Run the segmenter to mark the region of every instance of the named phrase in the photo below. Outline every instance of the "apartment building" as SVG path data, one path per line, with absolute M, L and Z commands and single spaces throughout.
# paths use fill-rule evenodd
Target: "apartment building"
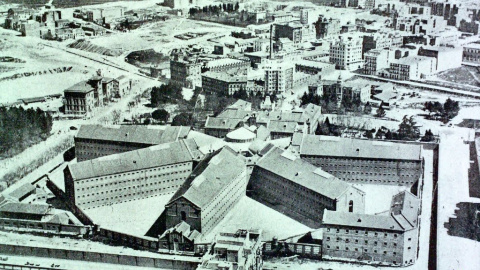
M 65 106 L 65 114 L 70 115 L 80 115 L 89 116 L 92 112 L 96 105 L 95 93 L 95 88 L 91 85 L 86 82 L 80 82 L 64 90 Z
M 265 67 L 265 89 L 266 93 L 283 93 L 292 89 L 293 87 L 293 77 L 294 69 L 293 65 L 286 63 L 273 62 L 266 66 Z
M 202 86 L 203 90 L 207 93 L 216 93 L 222 95 L 227 95 L 231 96 L 236 92 L 241 91 L 239 90 L 247 91 L 247 75 L 232 75 L 227 73 L 213 72 L 209 72 L 202 73 Z
M 184 59 L 180 59 L 177 57 L 170 61 L 170 69 L 171 77 L 170 82 L 175 85 L 181 87 L 188 87 L 192 88 L 195 86 L 201 86 L 201 69 L 202 63 L 195 61 L 188 61 Z
M 476 64 L 480 64 L 480 44 L 476 43 L 470 43 L 472 44 L 468 44 L 463 47 L 463 62 Z

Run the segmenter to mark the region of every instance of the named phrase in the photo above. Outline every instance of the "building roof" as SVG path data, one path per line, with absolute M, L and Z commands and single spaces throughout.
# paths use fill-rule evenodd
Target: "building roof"
M 71 164 L 67 167 L 75 181 L 80 180 L 139 170 L 151 168 L 201 159 L 202 155 L 196 147 L 196 143 L 192 140 L 182 140 L 180 141 L 167 143 L 122 153 L 110 155 L 90 160 Z
M 421 160 L 421 146 L 412 144 L 408 144 L 389 142 L 368 140 L 347 138 L 343 138 L 331 136 L 305 135 L 301 147 L 300 151 L 302 155 L 312 155 L 338 157 L 351 157 L 362 158 L 381 159 L 404 160 Z
M 90 92 L 94 90 L 94 87 L 93 87 L 85 81 L 82 81 L 64 90 L 64 92 L 69 93 L 86 93 Z
M 0 213 L 12 213 L 21 214 L 40 215 L 46 215 L 50 208 L 50 205 L 46 204 L 31 204 L 23 203 L 11 202 L 3 205 L 0 209 Z
M 418 216 L 420 204 L 419 200 L 416 196 L 406 190 L 395 195 L 392 199 L 390 211 L 392 215 L 403 228 L 407 229 L 415 227 L 418 225 Z
M 237 129 L 230 132 L 226 135 L 227 138 L 233 140 L 250 140 L 255 138 L 256 137 L 255 133 L 251 131 L 244 127 L 241 127 Z
M 297 122 L 283 121 L 270 121 L 268 125 L 268 129 L 272 132 L 291 133 L 293 134 L 296 130 L 297 128 Z
M 399 231 L 403 231 L 399 224 L 395 220 L 392 216 L 388 215 L 371 215 L 336 211 L 332 211 L 325 209 L 323 216 L 323 224 L 326 225 L 342 226 L 351 227 L 364 228 L 386 230 Z
M 282 121 L 295 122 L 299 123 L 304 122 L 305 118 L 303 113 L 301 112 L 279 111 L 268 112 L 270 111 L 260 111 L 262 112 L 258 112 L 257 121 L 273 120 L 278 121 Z
M 200 163 L 195 169 L 179 190 L 175 193 L 167 205 L 182 197 L 202 209 L 208 205 L 220 192 L 246 170 L 246 162 L 244 157 L 237 153 L 229 147 L 225 146 L 214 154 Z
M 432 57 L 420 56 L 406 56 L 408 57 L 401 58 L 394 61 L 393 63 L 405 65 L 413 65 L 419 62 L 426 61 L 432 61 L 433 59 Z
M 214 79 L 219 80 L 225 82 L 232 83 L 239 82 L 237 83 L 245 82 L 246 84 L 247 80 L 247 76 L 243 75 L 237 75 L 229 74 L 225 72 L 213 72 L 209 71 L 202 74 L 202 77 L 205 77 Z
M 186 138 L 190 131 L 190 127 L 182 126 L 153 126 L 129 125 L 113 126 L 109 127 L 98 125 L 82 125 L 78 131 L 76 138 L 94 140 L 113 141 L 117 142 L 134 143 L 152 145 L 172 142 L 181 139 Z
M 194 241 L 197 237 L 201 235 L 201 233 L 194 229 L 192 231 L 189 224 L 183 221 L 181 221 L 181 222 L 173 227 L 166 230 L 160 237 L 160 239 L 173 232 L 175 232 L 179 233 L 186 238 L 191 241 Z
M 242 119 L 221 118 L 219 118 L 221 117 L 207 117 L 206 123 L 205 124 L 205 128 L 209 128 L 226 129 L 234 129 L 239 126 L 240 123 L 242 123 Z
M 32 184 L 28 183 L 25 183 L 25 184 L 16 189 L 8 194 L 9 196 L 14 198 L 18 200 L 22 199 L 21 198 L 34 192 L 36 188 Z
M 480 49 L 480 43 L 472 43 L 464 45 L 464 48 L 467 48 Z
M 252 103 L 241 99 L 239 99 L 233 104 L 227 107 L 227 109 L 243 110 L 247 110 L 247 111 L 251 110 Z
M 339 197 L 351 187 L 348 183 L 342 181 L 336 178 L 332 175 L 292 154 L 274 146 L 271 150 L 258 161 L 256 166 L 273 173 L 329 198 L 335 199 Z
M 229 107 L 218 115 L 217 117 L 220 118 L 240 119 L 244 119 L 254 114 L 254 112 L 246 110 L 240 109 L 233 109 Z
M 314 67 L 312 68 L 323 69 L 329 67 L 334 66 L 334 64 L 330 63 L 316 61 L 310 60 L 303 60 L 295 64 L 299 66 L 301 66 Z
M 211 68 L 209 67 L 214 67 L 226 65 L 233 64 L 241 63 L 245 63 L 246 62 L 241 60 L 229 58 L 220 58 L 222 59 L 217 59 L 207 62 L 205 66 Z

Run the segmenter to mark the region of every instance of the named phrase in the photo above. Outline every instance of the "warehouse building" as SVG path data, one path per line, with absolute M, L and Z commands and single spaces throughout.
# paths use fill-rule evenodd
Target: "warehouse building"
M 254 199 L 308 226 L 318 228 L 321 224 L 323 213 L 325 209 L 343 212 L 364 213 L 365 205 L 365 193 L 347 183 L 336 178 L 332 175 L 313 165 L 293 155 L 290 150 L 284 151 L 282 149 L 274 147 L 269 150 L 263 157 L 258 160 L 250 178 L 249 187 L 250 196 Z
M 414 264 L 417 257 L 419 226 L 419 210 L 420 206 L 419 199 L 408 191 L 405 191 L 398 194 L 393 197 L 390 210 L 387 215 L 370 215 L 329 211 L 325 211 L 323 218 L 323 259 L 330 260 L 356 262 L 381 264 L 392 266 L 406 266 Z
M 171 228 L 183 221 L 190 225 L 192 230 L 196 230 L 205 235 L 215 227 L 246 193 L 246 186 L 247 182 L 246 177 L 247 171 L 245 158 L 228 147 L 224 147 L 200 163 L 181 187 L 172 197 L 165 207 L 166 215 L 166 228 Z
M 92 159 L 100 157 L 144 148 L 155 145 L 177 141 L 181 139 L 185 139 L 190 131 L 190 127 L 172 126 L 161 127 L 133 125 L 129 126 L 113 126 L 107 127 L 99 125 L 82 125 L 74 139 L 75 143 L 75 152 L 78 162 Z
M 300 154 L 301 158 L 316 166 L 320 167 L 327 172 L 332 174 L 342 180 L 353 183 L 370 184 L 397 185 L 411 186 L 417 182 L 423 175 L 423 170 L 422 147 L 418 145 L 388 142 L 336 137 L 330 136 L 306 135 L 303 138 L 300 149 Z
M 181 141 L 153 146 L 146 148 L 85 161 L 68 165 L 64 171 L 66 195 L 70 201 L 83 209 L 87 209 L 96 207 L 171 193 L 175 192 L 184 182 L 193 170 L 196 161 L 202 160 L 203 156 L 194 140 L 181 140 Z

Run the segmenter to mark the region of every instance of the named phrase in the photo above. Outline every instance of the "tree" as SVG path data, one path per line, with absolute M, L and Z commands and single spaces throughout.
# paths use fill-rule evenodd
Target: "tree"
M 384 109 L 383 110 L 383 105 L 382 103 L 378 109 L 377 108 L 376 115 L 374 116 L 379 117 L 385 117 L 386 113 Z
M 330 135 L 330 125 L 328 121 L 328 116 L 327 119 L 324 123 L 320 124 L 319 122 L 315 131 L 315 135 Z
M 432 131 L 430 129 L 425 131 L 425 135 L 421 138 L 421 141 L 426 142 L 431 142 L 435 140 L 435 137 Z
M 121 116 L 121 111 L 117 110 L 114 110 L 112 113 L 112 120 L 113 124 L 117 124 L 119 123 L 121 119 L 120 120 Z
M 235 5 L 235 11 L 238 11 L 239 9 L 239 5 L 238 1 Z
M 375 129 L 371 130 L 367 130 L 364 135 L 366 137 L 370 139 L 373 139 L 373 134 L 375 130 Z
M 385 134 L 385 139 L 390 140 L 394 139 L 393 138 L 393 135 L 391 131 L 389 129 Z
M 398 131 L 398 138 L 401 140 L 410 140 L 414 141 L 418 139 L 419 139 L 420 135 L 419 129 L 416 125 L 416 123 L 413 118 L 413 116 L 407 117 L 406 114 L 403 118 L 402 123 L 400 123 Z
M 173 118 L 171 126 L 190 126 L 193 124 L 192 121 L 192 115 L 188 113 L 180 113 Z
M 249 99 L 248 98 L 248 94 L 246 90 L 242 87 L 240 87 L 240 89 L 233 94 L 233 98 L 245 100 Z
M 158 109 L 160 110 L 155 110 L 152 114 L 152 118 L 158 121 L 165 123 L 167 122 L 169 117 L 169 113 L 166 110 L 162 109 Z
M 364 114 L 370 115 L 372 111 L 372 107 L 369 102 L 367 102 L 364 107 Z
M 460 110 L 459 106 L 459 102 L 457 101 L 451 100 L 453 99 L 448 98 L 444 104 L 443 107 L 445 115 L 445 116 L 447 119 L 451 119 L 458 115 L 459 110 Z

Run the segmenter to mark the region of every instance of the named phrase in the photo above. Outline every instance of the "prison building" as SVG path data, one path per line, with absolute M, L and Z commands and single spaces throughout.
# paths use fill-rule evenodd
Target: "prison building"
M 294 155 L 290 150 L 285 151 L 276 147 L 272 147 L 263 157 L 258 160 L 250 178 L 248 190 L 250 197 L 310 227 L 317 228 L 321 225 L 324 210 L 327 209 L 334 211 L 364 213 L 365 205 L 365 193 L 347 183 L 336 178 L 332 175 Z
M 70 201 L 83 209 L 86 209 L 165 194 L 173 193 L 181 186 L 192 171 L 195 163 L 203 157 L 195 141 L 190 139 L 181 141 L 157 145 L 133 151 L 112 155 L 67 165 L 64 171 L 66 195 Z
M 77 134 L 74 139 L 75 143 L 75 152 L 78 162 L 84 161 L 100 157 L 144 148 L 155 145 L 177 141 L 181 139 L 186 139 L 191 127 L 175 126 L 160 127 L 135 125 L 127 126 L 115 126 L 107 127 L 99 125 L 82 125 L 79 129 Z
M 323 244 L 322 249 L 323 259 L 328 260 L 369 263 L 380 264 L 392 266 L 405 266 L 414 264 L 417 257 L 419 226 L 419 198 L 407 191 L 398 194 L 393 197 L 390 212 L 385 215 L 370 215 L 329 211 L 325 211 L 323 218 Z
M 322 169 L 342 180 L 353 183 L 413 186 L 423 175 L 423 163 L 421 146 L 419 145 L 376 141 L 328 136 L 304 135 L 300 150 L 301 158 Z
M 201 162 L 195 169 L 179 190 L 174 194 L 172 198 L 165 206 L 166 216 L 166 228 L 171 228 L 183 221 L 190 225 L 192 230 L 196 230 L 200 232 L 204 235 L 208 234 L 228 213 L 245 194 L 247 181 L 246 178 L 247 171 L 245 158 L 227 146 L 225 146 Z

